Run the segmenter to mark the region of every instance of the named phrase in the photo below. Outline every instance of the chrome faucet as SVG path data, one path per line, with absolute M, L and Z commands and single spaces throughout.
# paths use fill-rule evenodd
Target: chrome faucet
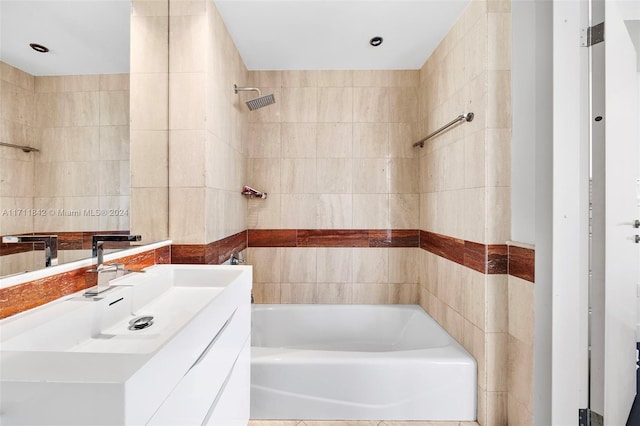
M 229 263 L 231 265 L 237 265 L 244 264 L 246 263 L 246 259 L 241 254 L 241 253 L 234 249 L 232 252 Z M 254 302 L 254 297 L 252 291 L 251 293 L 251 304 L 255 303 Z
M 233 250 L 230 259 L 230 265 L 237 265 L 246 263 L 246 261 L 242 255 L 236 250 Z
M 58 239 L 57 235 L 18 235 L 14 236 L 5 236 L 1 239 L 3 243 L 27 243 L 44 244 L 45 260 L 45 267 L 54 266 L 58 264 Z
M 97 266 L 103 265 L 103 246 L 104 242 L 128 242 L 141 241 L 141 237 L 142 236 L 138 235 L 105 234 L 107 235 L 96 235 L 92 236 L 92 256 L 97 259 Z
M 104 265 L 104 242 L 114 241 L 119 242 L 126 242 L 141 241 L 141 235 L 136 235 L 107 234 L 109 235 L 94 235 L 92 238 L 92 255 L 96 260 L 96 269 L 89 270 L 88 273 L 93 273 L 97 274 L 97 285 L 89 289 L 85 292 L 85 296 L 95 296 L 109 289 L 111 280 L 123 276 L 125 272 L 129 272 L 125 267 L 125 265 L 116 263 L 108 265 Z

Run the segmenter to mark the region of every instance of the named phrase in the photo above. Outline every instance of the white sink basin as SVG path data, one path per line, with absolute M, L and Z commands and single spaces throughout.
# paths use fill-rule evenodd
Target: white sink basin
M 82 295 L 76 295 L 48 308 L 33 312 L 28 321 L 3 326 L 2 351 L 30 351 L 120 353 L 147 353 L 155 350 L 225 289 L 225 283 L 233 282 L 243 271 L 217 271 L 216 279 L 207 281 L 202 269 L 173 269 L 166 275 L 159 277 L 153 269 L 144 274 L 127 276 L 114 282 L 114 288 L 95 298 L 88 298 Z M 153 325 L 143 329 L 129 329 L 132 319 L 153 316 Z M 7 338 L 15 333 L 14 338 Z
M 79 293 L 7 319 L 0 322 L 0 424 L 26 424 L 38 422 L 36 406 L 45 414 L 48 408 L 73 400 L 73 409 L 67 416 L 78 416 L 79 424 L 89 418 L 93 424 L 131 424 L 144 423 L 211 341 L 211 329 L 228 318 L 232 298 L 250 298 L 251 276 L 250 266 L 157 265 L 140 274 L 131 274 L 113 282 L 113 288 L 95 298 L 87 298 Z M 142 316 L 153 316 L 153 324 L 143 329 L 130 330 L 130 322 Z M 47 414 L 39 424 L 74 424 L 73 419 Z M 110 403 L 122 406 L 121 412 L 97 414 L 104 407 L 113 407 Z

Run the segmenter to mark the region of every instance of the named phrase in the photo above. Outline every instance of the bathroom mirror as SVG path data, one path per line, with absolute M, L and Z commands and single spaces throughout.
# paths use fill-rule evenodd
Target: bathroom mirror
M 130 233 L 130 163 L 129 159 L 130 125 L 130 33 L 133 10 L 131 0 L 46 1 L 24 0 L 1 0 L 0 5 L 0 198 L 0 236 L 38 233 L 58 235 L 58 261 L 64 263 L 90 256 L 91 235 L 99 233 Z M 0 243 L 0 277 L 44 268 L 44 256 L 41 245 Z M 31 147 L 37 149 L 29 152 L 18 147 Z M 121 243 L 110 248 L 121 249 L 126 246 Z M 152 242 L 143 237 L 143 244 Z

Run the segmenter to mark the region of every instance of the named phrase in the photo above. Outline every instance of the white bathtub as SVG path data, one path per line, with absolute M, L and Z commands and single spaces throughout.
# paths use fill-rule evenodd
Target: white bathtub
M 476 389 L 477 377 L 475 360 L 419 306 L 393 305 L 254 305 L 252 313 L 251 417 L 255 419 L 364 420 L 403 420 L 460 421 L 476 419 Z

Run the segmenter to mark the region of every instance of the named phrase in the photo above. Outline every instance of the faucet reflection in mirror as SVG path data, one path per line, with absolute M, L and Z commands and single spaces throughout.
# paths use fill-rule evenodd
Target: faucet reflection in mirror
M 104 243 L 112 241 L 121 242 L 136 242 L 141 241 L 141 235 L 126 235 L 110 234 L 108 235 L 94 235 L 92 238 L 92 255 L 96 260 L 96 268 L 86 272 L 92 275 L 92 278 L 87 277 L 87 281 L 97 276 L 97 285 L 87 290 L 84 294 L 88 297 L 95 296 L 109 289 L 111 280 L 122 276 L 127 272 L 140 272 L 127 270 L 123 264 L 118 264 L 104 265 Z
M 5 236 L 1 239 L 3 243 L 25 243 L 44 244 L 45 260 L 45 267 L 56 266 L 58 263 L 58 237 L 55 235 L 18 235 L 14 236 Z

